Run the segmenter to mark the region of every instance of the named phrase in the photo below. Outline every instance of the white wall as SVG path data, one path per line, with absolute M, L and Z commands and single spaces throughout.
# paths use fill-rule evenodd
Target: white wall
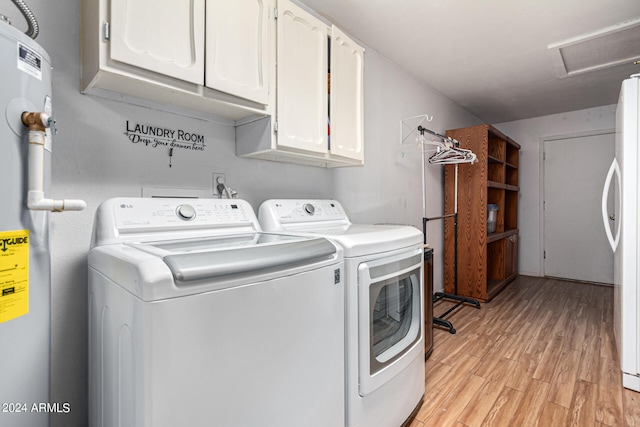
M 365 167 L 332 170 L 238 158 L 234 154 L 234 128 L 227 125 L 185 117 L 83 95 L 79 93 L 80 71 L 80 13 L 78 1 L 29 0 L 29 5 L 38 18 L 41 30 L 38 42 L 48 51 L 53 63 L 53 104 L 59 132 L 54 139 L 53 158 L 53 197 L 81 198 L 88 202 L 86 211 L 51 215 L 52 279 L 51 402 L 70 402 L 71 413 L 52 415 L 52 427 L 84 427 L 87 422 L 87 275 L 86 259 L 95 209 L 102 200 L 116 196 L 140 196 L 142 186 L 212 189 L 212 172 L 226 172 L 228 184 L 255 207 L 268 198 L 334 197 L 342 201 L 355 221 L 407 223 L 421 227 L 420 155 L 415 151 L 401 155 L 399 136 L 401 118 L 426 113 L 436 116 L 430 127 L 437 131 L 479 123 L 477 119 L 442 96 L 416 80 L 368 47 L 365 56 Z M 207 148 L 201 153 L 175 150 L 170 169 L 167 149 L 146 148 L 129 142 L 123 134 L 126 129 L 126 120 L 184 130 L 204 135 Z M 428 171 L 429 215 L 439 215 L 442 209 L 442 170 L 431 167 Z M 435 224 L 428 230 L 437 254 L 442 246 L 441 224 Z M 14 17 L 13 22 L 19 26 L 22 22 L 11 3 L 0 4 L 0 12 Z M 442 267 L 436 258 L 436 288 L 442 281 Z
M 354 222 L 369 223 L 381 222 L 413 225 L 421 230 L 423 213 L 421 168 L 422 154 L 414 139 L 405 139 L 405 145 L 401 144 L 401 123 L 403 119 L 425 114 L 433 117 L 432 121 L 422 125 L 442 134 L 448 129 L 481 124 L 480 120 L 421 82 L 369 47 L 365 56 L 365 120 L 366 160 L 364 168 L 343 168 L 335 171 L 335 198 L 342 202 Z M 427 218 L 443 215 L 443 187 L 444 167 L 439 165 L 432 165 L 426 162 L 426 176 Z M 434 248 L 434 287 L 437 292 L 443 289 L 443 221 L 430 221 L 427 228 L 427 243 Z
M 519 247 L 519 272 L 524 275 L 541 276 L 543 271 L 542 267 L 541 212 L 541 144 L 544 139 L 550 137 L 592 132 L 611 129 L 615 128 L 615 105 L 600 107 L 505 123 L 494 125 L 499 129 L 521 145 L 519 170 L 520 190 L 518 217 L 520 242 Z M 566 168 L 572 168 L 569 163 Z

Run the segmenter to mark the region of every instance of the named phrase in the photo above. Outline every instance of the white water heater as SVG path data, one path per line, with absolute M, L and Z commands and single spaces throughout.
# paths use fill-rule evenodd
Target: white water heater
M 28 129 L 20 119 L 23 111 L 44 111 L 51 115 L 51 63 L 48 55 L 38 44 L 17 29 L 0 21 L 0 107 L 3 111 L 0 117 L 0 346 L 0 365 L 2 369 L 0 384 L 0 425 L 18 427 L 49 426 L 49 413 L 36 411 L 32 404 L 49 403 L 50 321 L 50 288 L 49 213 L 45 211 L 32 211 L 27 208 L 28 180 Z M 44 191 L 48 190 L 50 179 L 51 151 L 49 134 L 43 157 L 43 179 Z
M 23 427 L 43 427 L 49 425 L 49 414 L 55 405 L 49 398 L 50 356 L 50 272 L 49 211 L 76 210 L 84 208 L 84 202 L 77 200 L 54 200 L 43 197 L 49 190 L 51 178 L 52 127 L 52 69 L 49 55 L 33 40 L 0 18 L 0 146 L 0 426 Z

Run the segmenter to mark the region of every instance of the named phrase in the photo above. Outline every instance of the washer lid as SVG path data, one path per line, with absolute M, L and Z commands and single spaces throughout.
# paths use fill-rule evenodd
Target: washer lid
M 251 275 L 272 269 L 286 269 L 304 264 L 327 260 L 336 254 L 336 247 L 324 238 L 303 238 L 296 236 L 262 233 L 254 233 L 225 237 L 138 243 L 126 243 L 125 245 L 159 256 L 170 269 L 175 280 L 179 282 L 213 279 L 223 276 L 240 275 Z
M 278 278 L 343 262 L 343 251 L 339 246 L 322 237 L 295 236 L 264 233 L 246 233 L 215 238 L 211 237 L 176 239 L 146 242 L 130 242 L 97 246 L 89 251 L 88 258 L 89 268 L 143 301 L 155 301 L 197 294 L 278 279 Z

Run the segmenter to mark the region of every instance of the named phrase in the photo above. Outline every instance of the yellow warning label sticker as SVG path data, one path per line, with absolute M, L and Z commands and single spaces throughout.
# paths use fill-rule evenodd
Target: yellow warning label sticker
M 28 313 L 29 307 L 29 230 L 16 230 L 12 231 L 0 232 L 0 323 L 11 320 Z

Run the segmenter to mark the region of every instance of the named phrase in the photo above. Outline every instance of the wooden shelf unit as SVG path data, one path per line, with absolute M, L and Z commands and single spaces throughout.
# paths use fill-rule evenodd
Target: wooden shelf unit
M 518 232 L 519 155 L 520 145 L 489 124 L 447 131 L 446 135 L 459 141 L 462 148 L 473 150 L 479 160 L 473 164 L 458 164 L 458 229 L 457 290 L 454 283 L 454 219 L 450 218 L 445 220 L 444 268 L 445 292 L 468 297 L 487 302 L 517 276 Z M 454 195 L 455 165 L 446 165 L 445 170 L 445 215 L 454 213 Z M 498 205 L 495 233 L 487 233 L 487 204 Z

